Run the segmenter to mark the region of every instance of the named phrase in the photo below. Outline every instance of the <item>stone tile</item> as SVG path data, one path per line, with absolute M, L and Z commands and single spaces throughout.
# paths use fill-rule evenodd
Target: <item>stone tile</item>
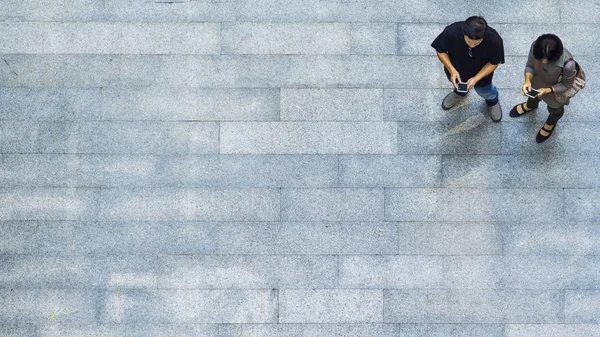
M 93 220 L 97 215 L 98 191 L 91 189 L 42 188 L 17 189 L 9 188 L 2 188 L 0 191 L 0 204 L 5 205 L 0 210 L 0 220 Z
M 30 221 L 0 221 L 0 254 L 32 254 L 37 252 L 39 244 L 38 227 L 38 222 Z
M 431 47 L 431 44 L 439 34 L 441 34 L 447 24 L 398 24 L 398 55 L 436 55 L 435 49 Z
M 477 187 L 500 188 L 544 188 L 550 186 L 568 188 L 587 188 L 600 187 L 600 172 L 598 168 L 597 161 L 594 157 L 582 155 L 564 155 L 541 153 L 524 155 L 480 156 L 466 155 L 455 155 L 443 156 L 442 165 L 443 186 L 452 187 Z
M 444 111 L 441 107 L 442 102 L 446 95 L 452 91 L 446 89 L 384 89 L 384 115 L 383 119 L 387 121 L 412 122 L 451 122 L 455 119 L 464 117 L 464 109 L 460 109 L 465 105 L 456 106 L 457 111 Z M 475 95 L 470 95 L 467 102 L 471 103 Z M 481 104 L 476 104 L 473 108 L 478 109 Z
M 15 22 L 8 24 L 6 23 L 0 24 L 0 52 L 8 54 L 16 54 L 20 53 L 27 54 L 43 53 L 43 49 L 45 40 L 43 25 L 36 23 L 24 23 Z
M 287 221 L 378 221 L 383 219 L 383 191 L 379 189 L 284 189 L 282 192 L 282 220 Z M 314 202 L 319 199 L 319 203 Z
M 37 149 L 38 131 L 39 126 L 35 123 L 20 121 L 0 121 L 0 153 L 29 153 L 36 152 Z
M 166 222 L 127 222 L 42 222 L 38 229 L 40 238 L 39 249 L 40 254 L 54 256 L 59 255 L 101 255 L 114 254 L 126 256 L 140 254 L 204 254 L 215 253 L 217 248 L 215 225 L 206 223 Z
M 101 191 L 99 218 L 107 221 L 151 220 L 174 221 L 184 220 L 205 221 L 275 221 L 280 220 L 280 194 L 277 190 L 269 189 L 182 189 L 164 188 L 166 189 L 122 190 L 113 189 Z
M 439 288 L 444 286 L 444 264 L 442 258 L 438 257 L 410 256 L 359 256 L 340 256 L 340 287 L 355 288 L 382 288 L 386 289 Z
M 441 156 L 422 156 L 400 155 L 378 156 L 380 155 L 356 155 L 354 156 L 344 156 L 340 157 L 340 185 L 347 187 L 435 187 L 440 185 L 441 179 Z
M 45 337 L 75 337 L 80 336 L 101 337 L 124 336 L 124 327 L 117 325 L 96 325 L 98 324 L 80 325 L 54 324 L 48 324 L 39 326 L 36 336 Z
M 351 29 L 349 24 L 345 23 L 247 23 L 243 22 L 222 25 L 222 54 L 350 54 Z
M 28 187 L 78 187 L 83 186 L 81 182 L 80 167 L 81 161 L 79 157 L 75 155 L 26 154 L 4 154 L 0 163 L 0 186 L 17 188 Z
M 596 337 L 600 336 L 600 325 L 596 324 L 505 324 L 505 337 L 548 336 L 556 337 L 560 336 L 581 337 Z
M 332 223 L 310 222 L 289 222 L 284 223 L 264 223 L 242 224 L 234 223 L 220 224 L 217 230 L 218 234 L 218 254 L 251 254 L 255 255 L 284 254 L 394 254 L 398 252 L 398 227 L 395 223 L 370 222 Z
M 25 21 L 85 21 L 98 20 L 103 19 L 104 1 L 100 0 L 71 0 L 67 2 L 63 1 L 45 1 L 41 2 L 37 0 L 7 0 L 0 3 L 0 19 L 10 21 L 14 20 Z
M 592 1 L 580 0 L 571 1 L 563 0 L 559 1 L 561 12 L 561 22 L 579 24 L 584 22 L 587 23 L 600 23 L 600 2 L 597 0 Z M 578 34 L 579 36 L 584 34 Z
M 500 89 L 519 89 L 522 87 L 524 79 L 524 72 L 527 60 L 527 56 L 505 56 L 505 63 L 500 65 L 494 73 L 493 83 Z M 512 106 L 504 108 L 506 117 Z M 500 90 L 501 94 L 502 90 Z
M 510 286 L 503 282 L 505 264 L 501 256 L 449 256 L 444 258 L 443 262 L 445 267 L 445 274 L 444 276 L 445 288 L 456 289 L 502 289 Z
M 219 55 L 221 46 L 221 23 L 205 22 L 165 23 L 145 23 L 127 24 L 109 24 L 115 27 L 117 33 L 122 34 L 119 45 L 120 54 L 204 54 Z
M 283 88 L 281 92 L 281 120 L 286 120 L 313 121 L 317 120 L 330 121 L 381 121 L 383 108 L 383 90 L 379 89 L 288 89 Z
M 187 323 L 275 323 L 277 319 L 277 290 L 152 290 L 137 290 L 123 289 L 104 293 L 99 314 L 99 321 L 104 324 L 108 324 Z
M 98 295 L 98 291 L 90 289 L 86 290 L 64 289 L 66 290 L 50 289 L 13 289 L 5 288 L 0 290 L 0 303 L 4 303 L 0 308 L 0 321 L 21 324 L 30 323 L 35 324 L 54 323 L 79 324 L 94 323 L 96 319 L 96 302 Z
M 445 223 L 399 223 L 399 230 L 400 243 L 399 244 L 400 254 L 423 255 L 501 255 L 503 251 L 502 231 L 498 225 L 482 223 L 469 224 Z
M 102 118 L 106 120 L 178 120 L 201 121 L 250 120 L 279 120 L 279 91 L 275 89 L 206 89 L 147 87 L 137 87 L 133 88 L 102 88 Z
M 527 56 L 530 50 L 532 44 L 538 36 L 548 33 L 554 34 L 560 37 L 565 47 L 576 56 L 596 56 L 596 51 L 595 42 L 592 37 L 600 34 L 600 29 L 595 25 L 589 21 L 578 21 L 577 24 L 548 24 L 544 25 L 524 23 L 522 24 L 505 24 L 501 25 L 502 34 L 507 37 L 504 42 L 506 55 L 512 55 Z M 568 7 L 572 6 L 571 2 Z
M 600 321 L 600 291 L 596 290 L 565 290 L 565 307 L 566 323 L 576 323 L 583 324 L 581 323 L 598 324 Z
M 403 154 L 497 154 L 501 152 L 501 126 L 491 121 L 487 115 L 478 114 L 480 115 L 473 115 L 459 122 L 450 125 L 434 122 L 407 122 L 398 124 L 398 153 Z
M 17 324 L 13 323 L 3 322 L 0 326 L 0 332 L 2 336 L 9 337 L 34 336 L 37 336 L 37 327 L 32 324 Z
M 504 231 L 504 253 L 508 255 L 539 255 L 543 256 L 550 255 L 600 255 L 600 248 L 597 244 L 600 239 L 600 228 L 592 223 L 584 223 L 560 222 L 551 224 L 506 224 Z
M 257 123 L 225 122 L 220 124 L 220 153 L 255 154 L 340 154 L 344 153 L 353 154 L 366 154 L 370 153 L 389 154 L 396 152 L 396 124 L 385 122 L 272 122 Z
M 386 208 L 386 220 L 391 221 L 515 221 L 544 222 L 563 218 L 562 190 L 536 189 L 496 189 L 492 190 L 476 189 L 387 189 L 385 198 Z
M 550 255 L 538 256 L 519 256 L 513 255 L 506 258 L 505 283 L 506 285 L 516 289 L 594 289 L 598 287 L 600 282 L 600 258 L 597 256 L 554 256 Z
M 531 154 L 543 152 L 544 153 L 568 155 L 589 155 L 598 153 L 598 148 L 595 143 L 595 131 L 599 123 L 588 123 L 561 121 L 557 126 L 550 139 L 540 144 L 536 143 L 535 138 L 538 131 L 543 126 L 543 122 L 533 124 L 527 123 L 506 123 L 502 125 L 502 154 Z
M 235 21 L 236 15 L 237 1 L 227 0 L 209 1 L 205 0 L 199 1 L 188 1 L 176 2 L 162 1 L 148 2 L 144 0 L 132 0 L 128 1 L 110 0 L 105 0 L 105 19 L 112 21 L 137 22 L 208 22 Z
M 397 48 L 396 35 L 396 24 L 388 23 L 353 23 L 351 32 L 352 36 L 352 43 L 351 54 L 396 54 Z
M 383 295 L 381 290 L 343 290 L 337 289 L 327 290 L 323 289 L 319 290 L 287 290 L 281 290 L 280 296 L 279 323 L 377 323 L 382 322 L 382 315 Z
M 600 189 L 566 189 L 564 197 L 565 217 L 568 219 L 579 221 L 596 220 L 600 219 L 600 212 L 597 207 L 598 202 L 596 200 L 600 199 Z
M 337 286 L 337 257 L 333 256 L 237 256 L 221 255 L 217 256 L 159 256 L 160 270 L 158 288 L 195 289 L 234 289 L 279 288 L 331 288 Z
M 100 89 L 41 89 L 19 88 L 0 88 L 0 100 L 4 103 L 0 110 L 0 119 L 9 120 L 100 120 Z
M 479 336 L 500 337 L 504 337 L 503 326 L 498 324 L 404 324 L 399 325 L 400 329 L 398 336 L 403 337 L 466 337 Z
M 531 323 L 556 323 L 561 318 L 562 306 L 562 293 L 558 291 L 537 292 L 533 291 L 507 291 L 483 289 L 453 290 L 436 289 L 426 290 L 418 290 L 384 290 L 384 314 L 386 323 L 502 323 L 506 322 Z
M 320 336 L 339 337 L 365 337 L 388 336 L 398 336 L 400 326 L 392 324 L 364 324 L 366 323 L 350 324 L 346 323 L 340 324 L 333 324 L 329 323 L 323 324 L 287 324 L 264 324 L 222 325 L 219 337 L 280 337 L 291 336 L 314 337 Z

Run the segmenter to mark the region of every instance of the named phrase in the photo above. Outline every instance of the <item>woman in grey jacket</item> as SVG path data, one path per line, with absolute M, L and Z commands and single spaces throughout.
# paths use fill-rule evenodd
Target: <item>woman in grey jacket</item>
M 576 63 L 572 58 L 572 54 L 568 50 L 564 49 L 562 42 L 556 35 L 550 34 L 545 34 L 538 37 L 531 47 L 528 58 L 525 70 L 525 80 L 522 88 L 523 96 L 533 88 L 539 90 L 539 94 L 534 98 L 528 98 L 527 102 L 515 106 L 510 112 L 510 117 L 518 117 L 538 107 L 540 100 L 543 100 L 548 106 L 549 116 L 546 122 L 536 136 L 536 140 L 539 144 L 549 138 L 553 131 L 558 121 L 564 114 L 564 106 L 570 103 L 558 103 L 553 93 L 559 93 L 564 92 L 573 86 L 577 74 Z

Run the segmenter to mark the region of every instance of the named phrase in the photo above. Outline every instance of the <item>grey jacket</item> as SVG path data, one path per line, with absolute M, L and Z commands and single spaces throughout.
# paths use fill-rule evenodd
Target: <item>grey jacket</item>
M 571 61 L 564 65 L 565 61 L 573 56 L 566 48 L 558 60 L 544 65 L 541 60 L 535 60 L 533 53 L 533 44 L 532 44 L 525 69 L 525 72 L 533 73 L 532 83 L 532 87 L 536 89 L 553 87 L 555 92 L 563 92 L 572 87 L 577 73 L 576 65 L 574 61 Z M 541 97 L 550 107 L 557 108 L 563 105 L 555 101 L 554 94 L 546 94 Z M 558 82 L 561 71 L 563 71 L 562 81 Z

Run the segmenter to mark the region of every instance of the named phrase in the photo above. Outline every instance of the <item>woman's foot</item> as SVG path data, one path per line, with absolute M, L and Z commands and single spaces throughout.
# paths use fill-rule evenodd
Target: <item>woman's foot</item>
M 522 103 L 517 105 L 509 112 L 510 117 L 518 117 L 532 110 L 534 110 L 527 107 L 527 103 Z
M 551 135 L 556 125 L 552 125 L 544 124 L 545 125 L 541 128 L 536 137 L 536 141 L 537 143 L 541 143 L 548 139 Z

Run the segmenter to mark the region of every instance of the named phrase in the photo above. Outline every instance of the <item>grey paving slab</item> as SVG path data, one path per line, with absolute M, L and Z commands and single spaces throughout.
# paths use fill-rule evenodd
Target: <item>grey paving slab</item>
M 322 254 L 396 254 L 398 250 L 398 229 L 397 224 L 384 222 L 344 222 L 340 223 L 320 222 L 286 222 L 282 223 L 251 223 L 247 224 L 233 223 L 220 224 L 216 231 L 218 236 L 218 244 L 217 253 L 222 254 L 251 254 L 255 255 L 282 254 L 305 254 L 309 255 Z
M 222 122 L 220 126 L 220 153 L 231 154 L 365 154 L 373 153 L 378 154 L 388 154 L 395 153 L 397 148 L 396 142 L 397 132 L 395 123 L 387 122 Z
M 303 337 L 332 336 L 330 337 L 364 337 L 387 336 L 397 336 L 399 332 L 399 326 L 392 324 L 360 323 L 348 324 L 325 323 L 323 324 L 293 324 L 288 323 L 284 324 L 261 324 L 221 325 L 219 337 L 282 337 L 286 336 Z
M 3 304 L 0 308 L 0 322 L 23 324 L 30 323 L 35 324 L 54 323 L 79 324 L 94 323 L 96 319 L 96 303 L 98 296 L 98 290 L 85 290 L 67 289 L 63 290 L 55 289 L 13 289 L 5 288 L 0 290 L 0 300 Z
M 37 327 L 33 324 L 18 324 L 3 322 L 0 326 L 0 332 L 3 336 L 10 337 L 32 336 L 36 336 L 37 332 Z
M 179 120 L 202 121 L 249 120 L 278 120 L 280 103 L 279 90 L 273 89 L 204 89 L 157 87 L 130 87 L 126 88 L 102 88 L 102 119 L 107 120 Z
M 401 189 L 391 188 L 386 190 L 385 196 L 386 210 L 386 220 L 400 221 L 517 221 L 544 222 L 563 218 L 563 195 L 562 190 L 552 189 L 454 189 Z
M 383 220 L 384 194 L 381 189 L 369 189 L 337 188 L 335 189 L 283 189 L 281 205 L 282 209 L 282 220 L 287 221 L 378 221 Z M 316 204 L 315 200 L 320 200 Z
M 503 252 L 503 239 L 501 227 L 495 224 L 481 223 L 459 223 L 399 223 L 399 250 L 400 254 L 421 255 L 501 255 Z
M 443 259 L 446 271 L 444 276 L 445 284 L 445 288 L 456 289 L 501 289 L 506 286 L 510 286 L 505 283 L 504 276 L 505 261 L 499 256 L 450 256 Z
M 444 286 L 444 266 L 443 259 L 439 257 L 411 256 L 364 256 L 340 256 L 340 287 L 357 288 L 374 288 L 385 289 L 396 288 L 400 289 L 409 288 L 439 288 Z
M 34 221 L 0 221 L 0 254 L 32 254 L 37 252 L 38 248 L 38 230 L 37 232 L 38 223 Z
M 0 119 L 7 120 L 100 120 L 100 99 L 101 97 L 99 89 L 53 89 L 9 88 L 0 88 L 0 100 L 4 103 L 0 109 Z
M 450 24 L 452 22 L 448 22 L 448 24 L 398 24 L 398 55 L 436 55 L 435 49 L 431 47 L 431 44 L 439 34 L 441 34 L 446 25 Z
M 111 325 L 96 325 L 98 324 L 80 325 L 52 324 L 39 325 L 36 336 L 53 337 L 61 336 L 68 337 L 82 336 L 99 337 L 106 337 L 118 335 L 123 335 L 124 331 L 123 326 Z
M 384 89 L 384 120 L 404 122 L 442 122 L 447 121 L 464 116 L 463 109 L 456 108 L 457 112 L 451 111 L 449 112 L 442 110 L 441 106 L 443 98 L 452 91 L 448 89 Z M 460 114 L 460 116 L 451 116 L 448 119 L 448 114 Z M 476 95 L 469 95 L 470 98 Z
M 541 152 L 555 154 L 568 154 L 572 155 L 579 154 L 584 155 L 597 154 L 598 150 L 595 139 L 596 122 L 576 122 L 560 121 L 552 135 L 551 139 L 541 144 L 535 143 L 535 138 L 538 131 L 543 126 L 543 122 L 539 123 L 506 123 L 502 125 L 502 154 L 532 154 Z
M 45 39 L 44 38 L 44 31 L 41 24 L 23 23 L 14 22 L 9 24 L 4 23 L 0 24 L 0 52 L 5 53 L 43 53 Z
M 159 265 L 158 288 L 190 289 L 240 289 L 273 288 L 331 288 L 337 285 L 337 256 L 235 256 L 220 255 L 218 256 L 158 256 Z
M 5 153 L 27 153 L 36 152 L 37 144 L 37 136 L 39 125 L 35 123 L 20 121 L 0 121 L 0 152 Z
M 383 89 L 284 89 L 281 90 L 281 121 L 289 121 L 296 120 L 313 121 L 320 120 L 327 121 L 335 120 L 338 121 L 381 121 L 383 108 Z
M 479 336 L 504 337 L 503 325 L 497 324 L 400 324 L 400 332 L 398 336 L 405 337 L 464 337 Z
M 527 56 L 532 44 L 539 35 L 550 33 L 554 34 L 560 37 L 565 48 L 572 52 L 576 57 L 585 56 L 595 56 L 596 52 L 595 44 L 592 37 L 599 34 L 598 27 L 589 21 L 580 21 L 575 24 L 549 24 L 545 25 L 522 23 L 524 24 L 505 24 L 501 25 L 502 33 L 507 37 L 504 42 L 506 55 L 512 55 Z M 581 11 L 586 12 L 587 10 Z
M 600 171 L 597 164 L 597 157 L 581 155 L 558 155 L 542 153 L 523 155 L 495 155 L 491 156 L 457 155 L 444 156 L 442 160 L 443 186 L 452 187 L 478 187 L 501 188 L 542 188 L 551 186 L 569 188 L 585 188 L 598 187 L 600 183 Z
M 519 89 L 522 87 L 524 78 L 524 71 L 527 60 L 527 56 L 505 56 L 505 63 L 500 65 L 494 73 L 493 82 L 499 89 Z M 508 110 L 506 112 L 510 111 L 511 106 Z
M 340 156 L 340 185 L 347 187 L 433 187 L 440 186 L 441 180 L 441 156 L 401 155 L 356 155 L 352 156 Z
M 99 198 L 98 190 L 88 189 L 60 188 L 0 188 L 0 204 L 4 206 L 0 210 L 0 220 L 79 220 L 94 219 L 97 215 L 98 210 L 97 205 Z
M 100 258 L 80 257 L 61 257 L 30 255 L 5 255 L 1 257 L 3 273 L 0 277 L 0 284 L 1 288 L 22 289 L 49 288 L 53 289 L 112 288 L 120 287 L 135 288 L 155 288 L 157 284 L 157 269 L 156 258 L 152 256 L 139 257 L 129 256 Z
M 587 337 L 595 337 L 600 336 L 600 325 L 596 324 L 505 324 L 505 337 L 523 337 L 527 336 L 540 335 L 556 337 L 560 336 Z
M 0 4 L 0 20 L 41 21 L 86 21 L 103 19 L 104 1 L 100 0 L 86 0 L 58 1 L 20 0 L 7 0 Z
M 81 159 L 76 155 L 27 154 L 3 154 L 0 163 L 0 186 L 17 188 L 28 187 L 75 187 L 82 186 L 80 172 Z
M 275 221 L 280 220 L 280 194 L 278 190 L 272 189 L 183 189 L 165 188 L 163 189 L 112 189 L 102 190 L 100 194 L 100 209 L 98 218 L 105 220 L 157 220 L 170 221 L 174 220 L 217 221 Z
M 351 27 L 351 54 L 388 54 L 392 55 L 397 53 L 396 29 L 397 25 L 392 23 L 353 23 Z
M 598 324 L 600 320 L 600 290 L 565 290 L 565 310 L 566 322 L 571 323 L 589 323 Z
M 505 278 L 507 286 L 516 289 L 597 289 L 600 282 L 598 270 L 600 262 L 598 256 L 554 256 L 550 255 L 538 256 L 520 256 L 512 255 L 506 257 L 506 271 Z
M 350 54 L 351 28 L 349 23 L 234 23 L 222 25 L 222 54 Z
M 426 154 L 430 155 L 439 154 L 498 154 L 501 150 L 501 144 L 502 130 L 500 125 L 491 121 L 488 115 L 479 114 L 466 117 L 460 121 L 453 122 L 451 125 L 437 122 L 406 122 L 398 123 L 398 153 L 403 154 Z
M 154 336 L 177 337 L 209 337 L 218 336 L 219 332 L 219 325 L 215 324 L 128 324 L 123 326 L 124 333 L 123 336 L 130 337 Z
M 561 323 L 563 306 L 562 292 L 558 291 L 510 291 L 477 289 L 461 290 L 416 290 L 384 290 L 384 322 L 389 323 Z
M 600 214 L 597 206 L 598 204 L 597 200 L 600 198 L 600 190 L 596 189 L 565 189 L 565 216 L 567 219 L 571 219 L 579 221 L 593 220 L 597 220 L 600 218 Z
M 156 1 L 150 2 L 143 0 L 132 0 L 128 1 L 110 0 L 105 0 L 105 19 L 109 21 L 140 22 L 221 22 L 235 21 L 237 1 L 228 0 L 208 1 Z
M 600 22 L 600 3 L 596 0 L 592 1 L 578 0 L 574 1 L 560 0 L 561 10 L 561 22 L 570 23 L 581 23 L 583 22 L 596 23 Z
M 123 289 L 104 292 L 99 310 L 99 322 L 106 324 L 126 324 L 169 323 L 173 324 L 182 323 L 275 323 L 277 319 L 277 290 L 264 289 L 248 290 L 142 290 Z
M 217 248 L 217 232 L 214 224 L 208 223 L 182 222 L 171 221 L 167 222 L 60 222 L 44 221 L 39 224 L 36 232 L 39 236 L 39 253 L 48 256 L 78 256 L 85 255 L 102 256 L 107 255 L 130 256 L 141 254 L 206 254 L 215 253 Z
M 380 290 L 346 290 L 336 289 L 326 290 L 327 289 L 309 290 L 286 289 L 280 291 L 279 323 L 381 323 L 383 320 L 383 292 Z
M 559 222 L 551 224 L 506 224 L 503 231 L 504 241 L 504 254 L 510 255 L 600 255 L 600 247 L 596 244 L 599 242 L 600 230 L 594 223 Z

